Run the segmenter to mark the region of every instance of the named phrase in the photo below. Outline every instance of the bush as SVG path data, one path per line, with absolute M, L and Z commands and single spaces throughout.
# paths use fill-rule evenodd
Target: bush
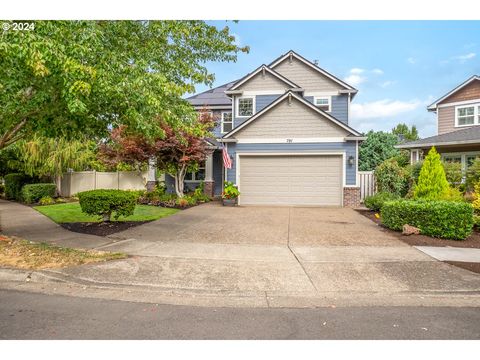
M 48 196 L 44 196 L 38 201 L 39 205 L 51 205 L 56 203 L 56 202 L 52 197 Z
M 92 190 L 78 193 L 79 202 L 83 212 L 90 215 L 97 215 L 102 216 L 103 221 L 110 221 L 112 215 L 114 212 L 114 218 L 118 219 L 121 215 L 126 217 L 132 215 L 136 206 L 137 196 L 134 192 L 119 190 L 104 190 Z
M 5 190 L 5 188 L 4 184 L 1 184 L 0 182 L 0 196 L 4 194 Z
M 439 199 L 442 200 L 453 201 L 460 202 L 465 202 L 466 200 L 463 194 L 459 189 L 455 188 L 449 188 L 445 194 Z
M 452 186 L 457 187 L 461 184 L 463 176 L 462 167 L 461 163 L 451 162 L 444 162 L 443 165 L 446 177 L 447 180 L 451 187 Z
M 381 209 L 381 221 L 388 228 L 399 231 L 407 224 L 414 226 L 420 229 L 422 234 L 434 237 L 462 240 L 471 235 L 473 224 L 473 206 L 465 202 L 439 201 L 430 201 L 422 200 L 418 201 L 404 200 L 386 202 Z
M 185 197 L 183 198 L 178 198 L 176 201 L 176 205 L 182 208 L 184 208 L 188 206 L 189 205 L 189 201 Z
M 405 196 L 408 190 L 408 173 L 405 169 L 401 167 L 395 159 L 387 159 L 377 166 L 375 170 L 375 179 L 378 191 L 381 192 L 386 192 L 394 194 L 398 196 Z
M 52 183 L 40 183 L 36 184 L 28 184 L 23 186 L 21 192 L 23 201 L 27 203 L 34 203 L 38 202 L 41 198 L 46 197 L 54 197 L 56 192 L 56 185 Z
M 440 159 L 440 156 L 433 146 L 424 160 L 417 183 L 415 187 L 413 195 L 414 199 L 438 200 L 443 198 L 449 190 L 449 184 L 446 178 L 444 169 Z
M 6 199 L 21 201 L 22 199 L 22 187 L 25 185 L 33 182 L 33 178 L 21 173 L 11 173 L 4 176 L 5 186 L 5 195 Z
M 466 172 L 466 186 L 467 190 L 473 190 L 474 186 L 480 181 L 480 157 L 476 157 L 472 164 L 468 168 Z
M 399 196 L 391 193 L 385 192 L 379 192 L 374 195 L 370 196 L 367 196 L 364 201 L 365 206 L 369 209 L 375 211 L 380 211 L 385 202 L 399 199 Z
M 240 193 L 236 186 L 234 186 L 233 182 L 227 181 L 225 181 L 224 186 L 222 197 L 222 198 L 229 199 L 236 199 L 240 194 Z
M 210 201 L 210 197 L 209 196 L 205 194 L 205 183 L 202 181 L 197 187 L 194 192 L 193 195 L 196 201 L 196 203 L 201 202 L 208 202 Z

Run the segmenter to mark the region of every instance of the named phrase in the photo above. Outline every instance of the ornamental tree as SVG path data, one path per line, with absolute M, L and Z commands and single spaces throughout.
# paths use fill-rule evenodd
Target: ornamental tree
M 399 155 L 399 150 L 393 147 L 398 144 L 398 139 L 396 135 L 387 132 L 379 131 L 380 132 L 369 131 L 367 134 L 367 139 L 359 146 L 359 171 L 369 171 L 373 170 L 381 163 L 385 160 L 395 156 Z
M 181 97 L 186 93 L 194 92 L 195 84 L 212 85 L 214 77 L 205 66 L 210 61 L 235 61 L 239 52 L 248 52 L 248 47 L 238 47 L 228 28 L 218 29 L 201 21 L 36 21 L 34 31 L 3 31 L 0 36 L 0 150 L 26 137 L 36 134 L 40 136 L 73 138 L 80 134 L 97 138 L 107 136 L 109 129 L 125 125 L 132 132 L 140 133 L 151 140 L 163 134 L 159 123 L 150 120 L 158 116 L 175 129 L 181 122 L 192 122 L 196 116 L 192 107 Z
M 449 186 L 441 160 L 440 156 L 433 146 L 424 160 L 417 183 L 414 190 L 413 197 L 416 199 L 436 200 L 441 199 L 447 196 L 449 192 Z

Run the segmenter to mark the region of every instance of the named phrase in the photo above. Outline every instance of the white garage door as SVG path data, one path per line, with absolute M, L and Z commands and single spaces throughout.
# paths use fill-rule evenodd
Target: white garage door
M 240 156 L 240 204 L 245 205 L 317 205 L 342 206 L 342 186 L 343 182 L 342 171 L 342 157 L 321 155 L 301 156 L 295 155 L 293 156 Z

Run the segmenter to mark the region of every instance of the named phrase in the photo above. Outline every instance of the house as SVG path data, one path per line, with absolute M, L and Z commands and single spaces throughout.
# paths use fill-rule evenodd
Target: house
M 461 163 L 464 171 L 480 153 L 480 76 L 476 76 L 471 77 L 467 80 L 428 106 L 427 110 L 436 113 L 437 121 L 437 135 L 419 140 L 406 143 L 397 146 L 397 148 L 406 149 L 410 150 L 411 160 L 411 164 L 420 161 L 433 145 L 441 155 L 443 161 Z
M 358 143 L 365 138 L 349 125 L 350 104 L 357 92 L 353 87 L 293 51 L 289 51 L 268 65 L 264 64 L 240 79 L 193 96 L 187 99 L 197 109 L 208 108 L 219 122 L 214 131 L 215 139 L 207 139 L 215 149 L 197 173 L 188 174 L 185 182 L 187 187 L 193 188 L 204 180 L 206 191 L 213 195 L 221 195 L 224 180 L 233 181 L 241 192 L 239 205 L 358 206 L 360 201 L 360 193 L 358 171 Z M 222 147 L 227 150 L 232 162 L 230 170 L 223 167 Z

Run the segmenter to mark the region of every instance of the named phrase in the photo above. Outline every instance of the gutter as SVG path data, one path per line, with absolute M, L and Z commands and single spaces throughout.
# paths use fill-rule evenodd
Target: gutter
M 395 145 L 394 147 L 399 149 L 418 148 L 426 147 L 439 146 L 455 145 L 474 144 L 480 144 L 480 139 L 475 139 L 477 140 L 463 140 L 455 141 L 443 142 L 429 143 L 415 144 L 407 145 L 409 144 L 399 145 Z

